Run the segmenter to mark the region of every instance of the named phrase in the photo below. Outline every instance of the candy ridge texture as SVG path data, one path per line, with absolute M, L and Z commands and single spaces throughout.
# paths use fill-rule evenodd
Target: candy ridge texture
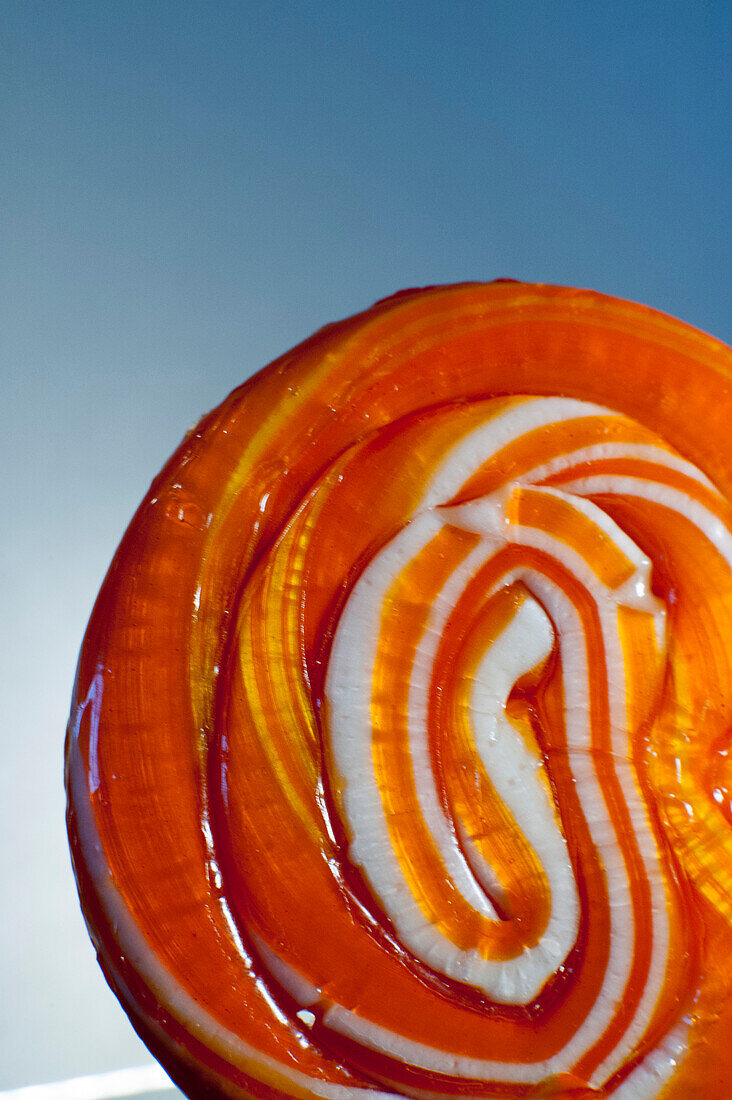
M 732 358 L 723 344 L 659 312 L 593 292 L 503 281 L 404 291 L 319 332 L 250 379 L 190 432 L 152 485 L 122 541 L 95 605 L 80 657 L 66 747 L 69 837 L 82 906 L 106 978 L 151 1051 L 190 1097 L 538 1097 L 730 1100 L 732 1089 L 732 622 Z

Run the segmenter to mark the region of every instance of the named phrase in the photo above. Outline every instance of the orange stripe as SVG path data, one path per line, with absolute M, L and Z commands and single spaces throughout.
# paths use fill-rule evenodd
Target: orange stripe
M 732 521 L 732 509 L 719 493 L 680 471 L 653 461 L 629 457 L 625 458 L 601 459 L 575 465 L 544 479 L 541 484 L 550 487 L 560 487 L 564 484 L 592 477 L 626 477 L 672 488 L 703 505 L 712 514 L 718 516 L 729 526 Z
M 652 733 L 649 775 L 664 822 L 686 873 L 732 924 L 732 830 L 714 798 L 714 764 L 720 758 L 714 748 L 730 742 L 729 700 L 732 696 L 732 575 L 729 565 L 689 519 L 660 504 L 615 495 L 603 497 L 603 507 L 625 528 L 636 543 L 654 560 L 654 587 L 669 608 L 669 684 Z
M 657 437 L 640 425 L 618 415 L 592 415 L 554 422 L 525 432 L 501 449 L 478 469 L 463 485 L 449 503 L 454 504 L 463 503 L 491 493 L 555 458 L 598 443 L 657 444 Z
M 522 585 L 503 588 L 486 602 L 482 570 L 468 583 L 445 628 L 435 663 L 436 673 L 432 683 L 429 727 L 432 757 L 437 762 L 439 782 L 451 817 L 460 820 L 482 856 L 495 872 L 503 888 L 500 898 L 490 898 L 512 928 L 515 944 L 528 948 L 535 946 L 547 928 L 552 902 L 549 887 L 542 865 L 496 791 L 476 749 L 469 718 L 470 697 L 477 667 L 496 637 L 506 627 L 527 595 Z M 535 738 L 526 718 L 513 711 L 511 719 L 519 735 L 538 754 Z
M 508 518 L 512 524 L 535 528 L 567 545 L 580 555 L 603 584 L 612 589 L 618 587 L 632 576 L 635 571 L 635 565 L 616 545 L 612 538 L 571 502 L 538 490 L 517 487 L 512 494 L 507 509 Z
M 447 526 L 405 567 L 391 585 L 385 599 L 373 676 L 372 713 L 374 767 L 392 843 L 411 892 L 428 920 L 462 950 L 477 948 L 484 957 L 491 958 L 501 942 L 500 927 L 478 914 L 449 880 L 442 858 L 422 816 L 409 747 L 409 697 L 413 660 L 430 618 L 432 604 L 452 573 L 479 541 L 477 536 Z
M 303 542 L 318 502 L 311 500 L 295 520 L 253 578 L 239 611 L 240 634 L 238 655 L 243 695 L 249 709 L 251 736 L 258 738 L 279 780 L 282 794 L 313 835 L 319 836 L 323 824 L 312 799 L 320 767 L 320 750 L 306 683 L 300 640 L 300 577 L 304 555 Z

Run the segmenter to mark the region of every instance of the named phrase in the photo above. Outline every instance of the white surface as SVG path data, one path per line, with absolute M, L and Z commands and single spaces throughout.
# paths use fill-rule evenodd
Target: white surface
M 94 1075 L 88 1075 L 63 1081 L 38 1084 L 0 1092 L 0 1100 L 125 1100 L 132 1097 L 139 1097 L 145 1100 L 155 1100 L 159 1097 L 169 1097 L 177 1091 L 159 1065 L 146 1065 Z

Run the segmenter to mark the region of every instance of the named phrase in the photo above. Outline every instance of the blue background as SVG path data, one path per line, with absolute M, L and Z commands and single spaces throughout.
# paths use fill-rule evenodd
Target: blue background
M 3 500 L 1 661 L 5 677 L 1 892 L 9 900 L 0 941 L 0 1089 L 147 1061 L 99 974 L 79 916 L 62 833 L 61 743 L 76 657 L 92 602 L 122 531 L 149 482 L 187 428 L 246 376 L 316 328 L 405 286 L 506 276 L 595 288 L 665 310 L 724 339 L 730 336 L 728 236 L 730 4 L 720 3 L 481 0 L 364 0 L 216 3 L 4 0 L 0 246 Z

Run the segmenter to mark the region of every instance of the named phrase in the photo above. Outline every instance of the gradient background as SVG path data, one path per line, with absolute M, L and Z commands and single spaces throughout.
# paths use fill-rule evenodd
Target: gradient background
M 217 2 L 2 0 L 2 185 L 2 492 L 0 660 L 3 672 L 0 972 L 0 1089 L 150 1062 L 101 977 L 80 916 L 67 854 L 63 820 L 62 741 L 77 653 L 93 600 L 121 534 L 150 481 L 188 427 L 250 373 L 318 327 L 405 286 L 503 276 L 588 287 L 648 303 L 726 339 L 730 333 L 726 189 L 729 183 L 729 41 L 732 6 L 722 2 L 447 0 Z

